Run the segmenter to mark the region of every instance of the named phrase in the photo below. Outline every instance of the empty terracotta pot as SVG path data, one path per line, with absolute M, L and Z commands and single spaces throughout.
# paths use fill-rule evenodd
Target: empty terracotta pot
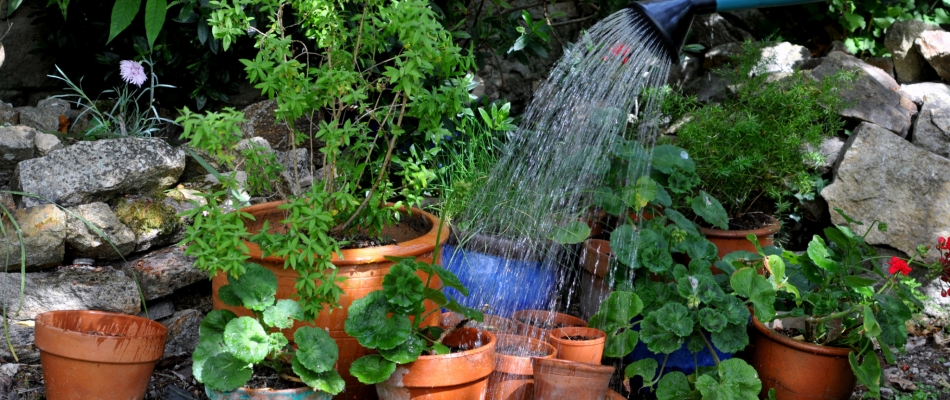
M 792 339 L 765 326 L 759 320 L 752 318 L 754 329 L 750 331 L 751 357 L 750 363 L 759 374 L 762 384 L 761 396 L 767 397 L 770 389 L 776 389 L 776 399 L 789 400 L 839 400 L 850 399 L 856 382 L 856 378 L 850 366 L 848 358 L 851 349 L 822 346 Z
M 53 311 L 40 314 L 35 318 L 35 344 L 40 350 L 46 397 L 51 400 L 64 399 L 103 400 L 126 399 L 144 399 L 147 386 L 155 365 L 163 354 L 167 330 L 162 324 L 148 319 L 130 315 L 106 312 L 81 310 Z
M 614 257 L 611 251 L 609 240 L 595 239 L 589 239 L 584 242 L 581 257 L 583 261 L 582 267 L 592 274 L 599 278 L 605 278 L 608 272 L 610 265 L 610 260 Z
M 780 224 L 776 222 L 763 228 L 752 230 L 721 230 L 717 229 L 701 228 L 701 233 L 703 233 L 709 241 L 716 245 L 720 259 L 727 254 L 740 250 L 748 251 L 752 253 L 756 252 L 755 246 L 745 237 L 750 233 L 756 236 L 760 246 L 772 246 L 774 234 L 778 232 L 780 228 Z
M 471 350 L 441 355 L 422 355 L 414 362 L 396 367 L 396 371 L 387 381 L 376 384 L 376 391 L 381 400 L 441 400 L 484 399 L 486 394 L 488 378 L 494 369 L 497 339 L 492 333 L 472 328 L 461 328 L 449 334 L 442 343 L 450 347 L 465 347 Z
M 214 391 L 205 386 L 205 393 L 210 400 L 330 400 L 334 397 L 327 393 L 307 387 L 280 390 L 266 389 L 251 389 L 243 387 L 230 392 L 224 392 Z
M 489 400 L 533 400 L 534 388 L 532 358 L 555 358 L 557 351 L 552 345 L 539 340 L 523 336 L 499 334 L 496 348 L 495 363 L 495 371 L 489 376 L 488 390 Z
M 547 341 L 551 330 L 563 327 L 587 327 L 586 321 L 573 316 L 552 311 L 536 310 L 521 310 L 512 313 L 511 318 L 519 324 L 519 335 Z
M 490 314 L 483 314 L 484 318 L 482 322 L 478 322 L 473 320 L 467 323 L 466 326 L 491 332 L 496 335 L 501 334 L 518 334 L 518 324 L 510 319 Z M 449 327 L 454 326 L 461 322 L 462 318 L 459 314 L 452 312 L 443 312 L 440 321 L 440 325 L 444 327 Z
M 553 329 L 549 335 L 549 342 L 557 349 L 557 359 L 587 363 L 600 364 L 604 349 L 606 337 L 606 333 L 598 329 L 586 327 L 569 327 Z
M 611 376 L 615 369 L 614 367 L 555 359 L 534 358 L 533 363 L 533 370 L 535 383 L 534 400 L 602 400 L 606 396 Z

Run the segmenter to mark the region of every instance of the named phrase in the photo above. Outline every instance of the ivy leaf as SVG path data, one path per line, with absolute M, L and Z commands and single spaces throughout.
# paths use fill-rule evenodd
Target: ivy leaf
M 216 390 L 225 392 L 232 391 L 246 384 L 250 379 L 253 372 L 248 363 L 241 360 L 229 353 L 220 353 L 213 356 L 206 361 L 203 366 L 201 375 L 205 378 L 204 384 L 208 387 Z
M 141 4 L 141 0 L 117 0 L 113 6 L 112 17 L 110 23 L 110 32 L 107 40 L 107 44 L 131 24 L 139 10 Z
M 566 245 L 581 243 L 590 236 L 590 228 L 586 223 L 579 221 L 574 221 L 563 227 L 556 227 L 555 230 L 548 238 L 558 243 Z
M 415 361 L 427 347 L 425 340 L 416 335 L 410 335 L 408 339 L 399 345 L 392 349 L 386 350 L 380 350 L 380 354 L 387 360 L 400 364 L 406 364 Z
M 657 400 L 678 400 L 689 399 L 693 398 L 690 388 L 688 380 L 685 374 L 679 371 L 674 371 L 664 375 L 659 381 L 657 391 Z
M 396 310 L 406 313 L 412 313 L 422 304 L 424 297 L 424 284 L 420 278 L 416 275 L 416 269 L 403 261 L 393 265 L 388 273 L 383 280 L 383 292 L 389 304 Z
M 728 323 L 726 317 L 714 309 L 708 308 L 703 308 L 698 311 L 699 321 L 701 326 L 708 331 L 713 333 L 722 331 L 722 330 Z
M 263 361 L 270 351 L 270 341 L 267 334 L 259 323 L 254 319 L 250 317 L 239 317 L 228 322 L 224 334 L 224 342 L 226 349 L 236 357 L 246 363 L 257 363 Z
M 748 399 L 753 400 L 757 399 L 762 386 L 755 369 L 741 359 L 733 358 L 720 363 L 718 370 L 719 381 L 709 375 L 701 375 L 696 382 L 696 386 L 702 395 L 704 400 L 731 400 Z
M 749 343 L 748 335 L 745 324 L 741 325 L 736 325 L 733 324 L 725 326 L 720 332 L 713 332 L 709 334 L 713 345 L 722 352 L 729 353 L 734 353 L 746 347 Z
M 147 0 L 145 8 L 145 25 L 146 35 L 150 49 L 154 48 L 154 42 L 162 28 L 166 17 L 167 5 L 167 0 Z
M 336 343 L 325 330 L 310 326 L 305 326 L 299 328 L 294 334 L 294 340 L 298 348 L 295 354 L 295 358 L 299 359 L 300 363 L 308 369 L 317 373 L 323 373 L 332 370 L 338 358 L 339 351 Z
M 324 372 L 317 372 L 307 368 L 301 363 L 298 357 L 300 353 L 296 353 L 291 360 L 291 365 L 294 372 L 306 385 L 321 391 L 334 395 L 341 393 L 345 387 L 345 382 L 336 370 L 332 368 Z
M 774 317 L 775 313 L 774 304 L 776 295 L 771 283 L 764 277 L 760 275 L 753 268 L 741 268 L 731 276 L 730 283 L 736 295 L 744 297 L 750 300 L 753 304 L 756 317 L 761 321 L 769 321 Z
M 637 295 L 631 292 L 618 291 L 614 291 L 601 303 L 600 308 L 590 319 L 588 326 L 593 327 L 608 332 L 614 332 L 621 328 L 629 326 L 632 319 L 640 314 L 643 309 L 643 303 Z
M 266 325 L 282 329 L 288 329 L 292 327 L 295 320 L 302 320 L 304 317 L 302 308 L 297 301 L 287 299 L 277 300 L 277 303 L 266 308 L 263 314 L 263 320 Z
M 721 229 L 728 230 L 728 215 L 719 201 L 706 192 L 701 190 L 698 195 L 692 198 L 691 203 L 691 208 L 694 213 L 702 218 L 707 222 Z
M 382 382 L 388 379 L 395 371 L 396 367 L 396 363 L 390 361 L 376 354 L 361 357 L 353 362 L 349 368 L 351 375 L 357 377 L 360 382 L 367 385 Z
M 275 302 L 275 297 L 277 290 L 277 279 L 274 273 L 257 264 L 251 263 L 245 263 L 245 273 L 238 278 L 232 276 L 228 276 L 229 285 L 233 294 L 240 298 L 245 307 L 257 311 L 262 311 Z
M 639 338 L 639 333 L 631 329 L 625 329 L 621 331 L 608 333 L 607 336 L 604 350 L 604 354 L 608 357 L 620 358 L 625 356 L 634 350 Z

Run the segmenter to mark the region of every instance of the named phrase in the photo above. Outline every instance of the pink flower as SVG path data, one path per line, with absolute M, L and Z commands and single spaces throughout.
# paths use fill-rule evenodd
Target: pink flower
M 907 262 L 895 256 L 891 258 L 890 263 L 889 273 L 893 275 L 893 274 L 900 273 L 906 276 L 911 272 L 911 269 L 907 263 Z
M 120 62 L 120 74 L 123 80 L 140 87 L 146 81 L 146 75 L 143 67 L 139 62 L 128 60 L 124 60 Z

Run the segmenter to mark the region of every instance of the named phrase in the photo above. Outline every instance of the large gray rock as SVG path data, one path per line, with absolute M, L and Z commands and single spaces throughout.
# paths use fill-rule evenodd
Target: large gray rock
M 99 201 L 106 201 L 125 194 L 145 193 L 168 188 L 174 184 L 184 169 L 185 161 L 184 151 L 173 147 L 159 139 L 122 138 L 104 140 L 80 142 L 62 150 L 55 151 L 43 157 L 23 161 L 18 166 L 11 185 L 18 190 L 36 194 L 64 206 L 71 206 Z M 28 206 L 43 204 L 42 200 L 24 196 L 22 204 Z
M 199 335 L 199 327 L 204 315 L 199 310 L 189 309 L 177 312 L 161 322 L 168 330 L 164 353 L 161 359 L 167 359 L 175 357 L 189 357 L 194 351 L 198 343 Z
M 8 127 L 0 126 L 0 185 L 4 185 L 10 180 L 17 165 L 21 161 L 29 159 L 34 157 L 34 143 L 36 131 L 28 126 L 14 126 Z
M 855 79 L 851 84 L 841 88 L 841 97 L 844 108 L 838 112 L 844 117 L 873 123 L 881 126 L 904 137 L 908 134 L 911 124 L 911 116 L 916 113 L 916 106 L 908 99 L 903 97 L 898 93 L 899 85 L 888 75 L 880 69 L 867 64 L 859 59 L 840 52 L 832 52 L 822 60 L 821 64 L 810 72 L 817 78 L 822 79 L 843 70 L 856 71 Z
M 80 310 L 84 309 L 136 314 L 140 311 L 141 303 L 135 281 L 124 272 L 107 267 L 90 268 L 70 267 L 48 272 L 26 273 L 25 278 L 26 285 L 23 298 L 23 307 L 17 315 L 19 298 L 21 273 L 8 273 L 0 274 L 0 300 L 5 306 L 9 317 L 16 320 L 32 320 L 40 313 L 57 310 Z
M 914 42 L 918 51 L 922 56 L 944 81 L 950 81 L 950 32 L 939 30 L 923 31 Z
M 924 102 L 924 98 L 928 96 L 945 96 L 950 97 L 950 86 L 944 83 L 934 82 L 925 82 L 921 83 L 900 85 L 900 93 L 918 106 L 922 106 Z
M 679 62 L 671 66 L 667 83 L 671 86 L 677 88 L 681 88 L 689 82 L 699 77 L 701 73 L 702 60 L 692 54 L 684 53 L 683 59 Z
M 694 18 L 690 28 L 693 40 L 709 49 L 723 44 L 737 42 L 743 42 L 747 40 L 754 40 L 753 35 L 747 31 L 733 24 L 717 12 L 712 14 L 699 15 Z
M 820 193 L 829 204 L 829 209 L 840 208 L 855 219 L 868 223 L 877 220 L 887 223 L 887 233 L 871 230 L 866 239 L 869 244 L 890 246 L 907 254 L 914 254 L 918 245 L 930 245 L 936 243 L 937 237 L 950 235 L 950 178 L 945 172 L 950 170 L 950 161 L 917 147 L 886 130 L 873 124 L 862 123 L 855 130 L 845 147 L 844 154 L 835 170 L 834 182 Z M 845 224 L 844 219 L 838 213 L 832 212 L 832 221 L 836 224 Z M 929 261 L 935 261 L 936 255 L 931 253 Z
M 935 76 L 935 72 L 921 55 L 915 45 L 915 41 L 922 32 L 929 30 L 940 30 L 939 26 L 915 20 L 908 20 L 895 22 L 887 29 L 884 44 L 888 51 L 892 54 L 897 82 L 903 83 L 913 83 L 928 80 Z
M 131 253 L 135 248 L 135 235 L 130 228 L 120 222 L 107 204 L 100 202 L 96 202 L 69 208 L 80 218 L 68 215 L 66 242 L 77 256 L 101 259 L 118 259 Z M 105 237 L 93 230 L 79 218 L 84 219 L 102 232 Z
M 176 290 L 197 282 L 208 279 L 207 273 L 193 267 L 195 259 L 184 254 L 184 248 L 177 246 L 171 246 L 150 253 L 140 259 L 127 262 L 121 266 L 130 276 L 133 272 L 137 276 L 146 300 L 151 300 L 170 295 Z
M 115 209 L 115 213 L 119 220 L 131 229 L 135 237 L 135 252 L 140 252 L 179 241 L 183 238 L 183 220 L 177 214 L 190 208 L 190 201 L 178 201 L 165 197 L 158 198 L 148 197 L 128 197 L 118 201 Z
M 66 231 L 66 214 L 54 205 L 44 205 L 36 207 L 19 209 L 14 212 L 15 219 L 22 232 L 26 266 L 27 271 L 36 271 L 58 265 L 62 262 L 64 256 Z M 12 270 L 19 270 L 21 249 L 15 227 L 9 221 L 5 221 L 6 237 L 0 236 L 0 266 L 6 266 Z
M 40 131 L 53 132 L 57 132 L 60 126 L 60 116 L 65 116 L 55 108 L 20 107 L 16 109 L 19 114 L 19 121 L 20 125 L 25 125 Z
M 39 349 L 35 347 L 34 340 L 34 328 L 26 323 L 10 323 L 8 326 L 12 345 L 17 358 L 15 360 L 9 348 L 4 340 L 0 342 L 0 360 L 11 363 L 16 362 L 23 364 L 34 364 L 40 362 L 40 354 Z M 2 329 L 0 329 L 0 334 L 2 334 Z
M 13 108 L 11 104 L 5 103 L 0 100 L 0 125 L 19 125 L 19 111 Z
M 299 195 L 305 192 L 311 187 L 314 182 L 314 177 L 311 171 L 311 164 L 307 149 L 298 148 L 296 152 L 292 151 L 276 151 L 276 157 L 279 163 L 284 167 L 284 171 L 281 172 L 281 176 L 288 186 L 293 195 Z
M 53 151 L 64 148 L 64 146 L 58 137 L 52 134 L 40 133 L 36 133 L 34 140 L 34 148 L 36 156 L 41 157 L 46 155 Z
M 783 42 L 767 46 L 761 49 L 762 61 L 754 68 L 753 73 L 760 74 L 791 73 L 798 69 L 805 61 L 811 58 L 810 52 L 806 47 L 798 45 L 794 45 L 788 42 Z
M 932 153 L 946 158 L 950 158 L 950 97 L 941 96 L 927 96 L 916 122 L 912 136 L 912 140 L 913 144 Z

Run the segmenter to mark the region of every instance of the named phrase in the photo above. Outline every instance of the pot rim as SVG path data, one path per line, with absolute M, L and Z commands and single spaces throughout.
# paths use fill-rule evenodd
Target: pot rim
M 528 310 L 519 310 L 512 313 L 510 319 L 514 320 L 516 323 L 534 328 L 545 330 L 550 330 L 527 323 L 522 322 L 517 318 L 522 317 L 528 318 L 535 322 L 543 319 L 533 317 L 539 314 L 551 314 L 550 320 L 563 319 L 570 321 L 569 323 L 576 324 L 571 326 L 583 327 L 587 327 L 587 322 L 580 318 L 567 314 L 554 311 L 546 310 L 526 309 Z
M 551 358 L 532 358 L 532 364 L 537 368 L 542 369 L 551 368 L 554 370 L 572 368 L 584 374 L 602 374 L 613 373 L 616 367 L 597 364 L 587 363 Z
M 232 391 L 225 392 L 210 388 L 205 385 L 206 396 L 211 397 L 211 393 L 216 393 L 221 395 L 225 395 L 236 392 L 240 393 L 244 393 L 252 395 L 262 395 L 266 396 L 273 395 L 286 395 L 301 394 L 309 392 L 317 394 L 325 394 L 327 393 L 307 386 L 302 387 L 285 389 L 275 389 L 267 388 L 255 389 L 242 386 Z
M 127 314 L 90 310 L 58 310 L 41 313 L 35 317 L 34 345 L 42 352 L 78 360 L 116 364 L 129 364 L 154 363 L 162 357 L 168 332 L 166 327 L 157 321 Z M 54 325 L 54 321 L 78 325 L 83 319 L 96 321 L 107 318 L 120 320 L 109 325 L 110 329 L 102 333 L 119 333 L 123 336 L 91 333 Z M 110 346 L 110 351 L 97 351 L 88 349 L 98 349 L 106 342 L 115 344 Z M 64 321 L 67 317 L 73 319 Z M 100 326 L 93 326 L 94 330 Z
M 551 344 L 538 339 L 526 336 L 511 334 L 500 334 L 496 335 L 498 342 L 496 346 L 495 365 L 495 372 L 520 375 L 532 375 L 532 359 L 537 358 L 556 358 L 557 354 L 557 349 Z M 497 353 L 497 347 L 506 345 L 509 341 L 514 342 L 515 345 L 523 345 L 525 341 L 531 346 L 536 348 L 545 350 L 547 354 L 540 357 L 533 357 L 505 354 Z
M 701 233 L 708 237 L 724 238 L 743 239 L 750 233 L 758 237 L 773 235 L 779 231 L 781 227 L 781 222 L 773 218 L 773 222 L 762 228 L 751 230 L 724 230 L 713 228 L 700 227 Z
M 794 349 L 813 354 L 818 355 L 834 357 L 847 357 L 853 350 L 849 348 L 826 346 L 809 343 L 799 340 L 793 339 L 779 333 L 772 329 L 767 327 L 761 322 L 753 316 L 752 321 L 753 325 L 765 338 Z
M 594 346 L 605 343 L 607 334 L 603 331 L 595 328 L 587 327 L 564 327 L 554 329 L 549 332 L 548 339 L 556 346 L 559 344 L 568 344 L 575 347 Z M 573 335 L 596 336 L 596 339 L 582 340 L 564 339 L 563 336 L 575 336 Z
M 344 249 L 339 253 L 334 253 L 331 257 L 333 264 L 339 266 L 349 266 L 388 261 L 382 254 L 394 257 L 406 257 L 417 256 L 434 250 L 436 246 L 436 238 L 438 237 L 439 244 L 443 244 L 448 240 L 450 231 L 448 223 L 442 225 L 441 230 L 439 226 L 440 219 L 434 215 L 421 209 L 412 207 L 410 213 L 418 213 L 429 221 L 431 226 L 430 230 L 417 238 L 395 244 L 354 249 Z M 285 258 L 271 255 L 264 257 L 258 244 L 245 240 L 243 244 L 247 245 L 249 258 L 253 260 L 279 264 L 283 265 Z M 280 200 L 249 206 L 239 210 L 255 216 L 270 212 L 281 212 L 276 208 L 287 201 Z

